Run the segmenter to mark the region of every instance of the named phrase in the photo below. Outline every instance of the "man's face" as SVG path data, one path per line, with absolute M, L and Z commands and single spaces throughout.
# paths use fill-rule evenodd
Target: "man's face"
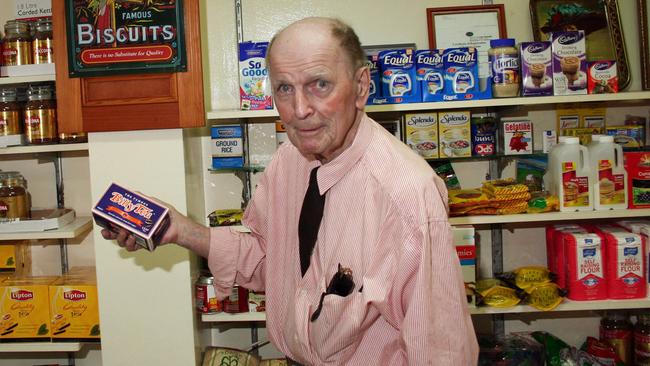
M 364 80 L 369 78 L 365 69 L 353 70 L 347 57 L 330 34 L 329 28 L 322 29 L 322 25 L 306 25 L 302 24 L 286 30 L 275 40 L 270 54 L 271 76 L 275 103 L 281 119 L 286 127 L 289 139 L 304 156 L 327 162 L 336 157 L 350 145 L 354 138 L 363 107 L 367 98 L 367 84 L 364 89 Z

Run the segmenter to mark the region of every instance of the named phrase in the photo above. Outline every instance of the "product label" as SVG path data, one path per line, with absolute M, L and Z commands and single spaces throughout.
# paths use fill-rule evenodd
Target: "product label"
M 551 42 L 522 42 L 520 46 L 521 60 L 522 95 L 527 96 L 548 95 L 552 95 L 552 78 L 553 80 L 551 60 L 552 62 L 551 49 Z
M 625 192 L 624 188 L 625 182 L 625 178 L 624 174 L 613 174 L 612 169 L 612 161 L 608 160 L 600 160 L 598 165 L 599 169 L 598 173 L 599 183 L 599 196 L 600 204 L 607 205 L 625 203 Z
M 0 218 L 5 219 L 9 219 L 24 218 L 28 216 L 27 207 L 26 197 L 25 194 L 8 197 L 4 197 L 0 198 Z
M 52 338 L 99 338 L 100 334 L 98 309 L 97 298 L 97 290 L 95 285 L 50 285 L 50 291 L 51 297 L 50 302 L 50 306 L 52 330 Z
M 406 114 L 404 117 L 405 121 L 406 139 L 406 144 L 419 154 L 421 156 L 426 159 L 439 157 L 438 152 L 438 122 L 436 113 L 424 113 L 422 114 Z
M 31 54 L 32 56 L 31 42 L 27 41 L 5 41 L 2 50 L 2 66 L 8 66 L 25 65 L 31 63 Z
M 256 110 L 273 109 L 273 104 L 270 82 L 265 58 L 268 45 L 268 42 L 255 43 L 251 42 L 239 43 L 239 70 L 241 110 Z
M 28 142 L 38 142 L 43 139 L 49 139 L 53 140 L 57 138 L 56 119 L 56 111 L 53 109 L 40 109 L 36 110 L 26 110 L 24 118 L 25 122 L 25 132 Z
M 20 134 L 21 132 L 20 114 L 18 110 L 10 111 L 0 111 L 0 135 L 4 136 L 9 135 Z
M 490 57 L 490 61 L 492 66 L 492 75 L 494 84 L 519 84 L 519 58 L 515 56 L 503 54 L 504 55 L 495 55 Z
M 578 249 L 578 263 L 579 267 L 578 276 L 578 280 L 582 282 L 585 286 L 590 287 L 597 285 L 599 282 L 599 278 L 603 278 L 602 257 L 599 247 L 595 246 L 591 247 L 583 247 Z
M 577 176 L 575 162 L 562 162 L 563 201 L 565 206 L 575 207 L 588 206 L 589 204 L 589 191 L 588 176 Z
M 0 286 L 0 339 L 9 338 L 49 338 L 50 334 L 49 320 L 48 290 L 48 286 L 44 285 L 26 285 L 22 286 Z
M 472 135 L 472 145 L 473 155 L 478 156 L 496 155 L 497 124 L 494 118 L 487 117 L 485 118 L 472 118 L 472 123 L 471 127 Z
M 35 64 L 41 64 L 52 63 L 54 62 L 53 55 L 53 39 L 40 39 L 42 40 L 37 40 L 33 42 L 33 58 Z
M 533 140 L 532 123 L 529 119 L 507 118 L 502 118 L 503 132 L 503 147 L 505 155 L 522 154 L 531 154 L 533 150 Z
M 471 156 L 471 138 L 470 111 L 462 111 L 460 112 L 443 112 L 439 113 L 439 127 L 440 157 L 467 157 Z
M 552 32 L 553 71 L 554 95 L 581 94 L 587 94 L 587 71 L 586 50 L 585 35 L 583 31 L 577 31 L 573 32 Z

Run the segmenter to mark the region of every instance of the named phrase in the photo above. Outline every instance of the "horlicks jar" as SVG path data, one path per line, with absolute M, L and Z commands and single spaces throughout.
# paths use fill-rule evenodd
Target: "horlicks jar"
M 515 97 L 519 95 L 520 83 L 519 53 L 515 45 L 515 39 L 507 38 L 509 39 L 497 39 L 489 41 L 491 47 L 488 51 L 490 65 L 490 69 L 493 79 L 492 91 L 493 97 Z

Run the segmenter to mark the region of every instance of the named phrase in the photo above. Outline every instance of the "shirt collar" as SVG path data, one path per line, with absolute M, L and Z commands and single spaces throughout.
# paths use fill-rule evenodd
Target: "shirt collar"
M 371 140 L 373 132 L 371 120 L 364 112 L 354 139 L 351 145 L 337 157 L 331 161 L 321 166 L 317 174 L 319 190 L 321 195 L 328 191 L 334 185 L 344 177 L 360 159 L 364 154 Z

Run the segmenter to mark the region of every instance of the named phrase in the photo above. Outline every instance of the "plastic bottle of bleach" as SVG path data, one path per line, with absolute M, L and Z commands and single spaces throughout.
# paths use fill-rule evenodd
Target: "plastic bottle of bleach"
M 593 191 L 591 181 L 593 175 L 590 168 L 589 150 L 585 147 L 580 145 L 578 137 L 565 137 L 558 145 L 554 146 L 549 154 L 549 162 L 547 176 L 548 188 L 551 193 L 558 196 L 560 203 L 560 211 L 584 211 L 593 210 Z
M 591 142 L 588 146 L 591 164 L 591 170 L 593 175 L 592 182 L 594 202 L 594 206 L 596 210 L 620 209 L 626 209 L 628 205 L 627 201 L 628 197 L 627 193 L 628 189 L 627 175 L 624 165 L 622 145 L 614 143 L 613 136 L 601 135 L 594 135 Z

